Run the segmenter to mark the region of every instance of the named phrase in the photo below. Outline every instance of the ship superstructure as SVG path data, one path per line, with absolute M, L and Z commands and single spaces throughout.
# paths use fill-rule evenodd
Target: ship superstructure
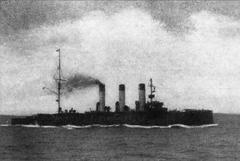
M 105 84 L 98 82 L 99 92 L 99 100 L 96 104 L 95 110 L 82 113 L 78 112 L 72 108 L 69 110 L 65 109 L 64 112 L 61 106 L 61 87 L 63 80 L 61 74 L 61 57 L 60 49 L 57 50 L 59 56 L 58 73 L 57 84 L 57 92 L 54 92 L 57 96 L 58 109 L 56 114 L 39 114 L 22 118 L 16 118 L 12 119 L 12 125 L 25 124 L 52 125 L 58 126 L 67 125 L 84 125 L 101 124 L 105 125 L 120 124 L 145 125 L 159 125 L 164 126 L 174 124 L 196 125 L 213 124 L 213 112 L 210 110 L 206 110 L 186 109 L 182 111 L 174 110 L 169 110 L 165 107 L 163 102 L 161 102 L 154 100 L 155 96 L 156 88 L 153 84 L 153 80 L 151 78 L 149 85 L 150 90 L 150 94 L 148 95 L 149 101 L 147 101 L 146 96 L 146 91 L 144 82 L 138 85 L 138 94 L 139 96 L 137 101 L 135 101 L 135 108 L 133 109 L 125 104 L 125 89 L 126 89 L 124 84 L 119 84 L 119 100 L 115 104 L 115 110 L 112 111 L 110 106 L 105 106 Z

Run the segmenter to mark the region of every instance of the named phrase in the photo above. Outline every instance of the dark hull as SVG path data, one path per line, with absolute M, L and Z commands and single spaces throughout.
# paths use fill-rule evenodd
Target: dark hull
M 137 112 L 96 112 L 76 113 L 72 113 L 50 114 L 39 114 L 22 118 L 13 118 L 11 123 L 14 125 L 28 125 L 33 124 L 33 125 L 37 124 L 41 126 L 48 125 L 58 126 L 67 125 L 87 125 L 100 124 L 105 125 L 122 124 L 141 125 L 150 126 L 154 125 L 165 126 L 174 124 L 195 125 L 199 125 L 210 124 L 214 123 L 213 119 L 213 115 L 212 111 L 208 110 L 191 110 L 189 111 L 169 111 L 165 112 L 161 111 Z

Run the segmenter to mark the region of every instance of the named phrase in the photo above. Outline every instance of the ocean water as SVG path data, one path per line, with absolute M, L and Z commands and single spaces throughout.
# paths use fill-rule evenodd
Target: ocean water
M 225 161 L 240 160 L 240 115 L 226 115 L 218 114 L 214 116 L 215 121 L 218 125 L 198 127 L 192 127 L 184 126 L 181 128 L 159 127 L 146 127 L 126 125 L 120 126 L 115 125 L 110 127 L 106 126 L 98 126 L 100 125 L 79 127 L 73 126 L 56 127 L 50 126 L 43 127 L 35 126 L 9 126 L 6 118 L 0 117 L 1 126 L 0 127 L 0 161 L 23 161 L 27 160 L 32 161 L 114 161 L 200 161 Z

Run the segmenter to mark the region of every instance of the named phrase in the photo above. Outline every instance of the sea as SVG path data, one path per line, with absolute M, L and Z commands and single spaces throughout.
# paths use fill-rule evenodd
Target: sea
M 240 160 L 240 115 L 220 114 L 214 114 L 215 124 L 202 126 L 187 126 L 181 125 L 165 126 L 141 126 L 125 125 L 121 126 L 117 125 L 107 126 L 102 125 L 82 126 L 76 126 L 68 125 L 60 127 L 50 126 L 12 126 L 9 124 L 10 116 L 0 116 L 0 161 L 88 161 L 236 161 Z

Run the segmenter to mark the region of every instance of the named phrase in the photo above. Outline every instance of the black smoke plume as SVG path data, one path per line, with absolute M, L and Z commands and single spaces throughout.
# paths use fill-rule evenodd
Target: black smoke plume
M 62 83 L 62 88 L 64 93 L 70 93 L 74 91 L 75 90 L 83 89 L 86 88 L 95 86 L 99 84 L 102 84 L 100 80 L 97 79 L 90 76 L 88 76 L 81 74 L 76 74 L 74 75 L 73 75 L 67 78 L 64 78 L 67 80 Z

